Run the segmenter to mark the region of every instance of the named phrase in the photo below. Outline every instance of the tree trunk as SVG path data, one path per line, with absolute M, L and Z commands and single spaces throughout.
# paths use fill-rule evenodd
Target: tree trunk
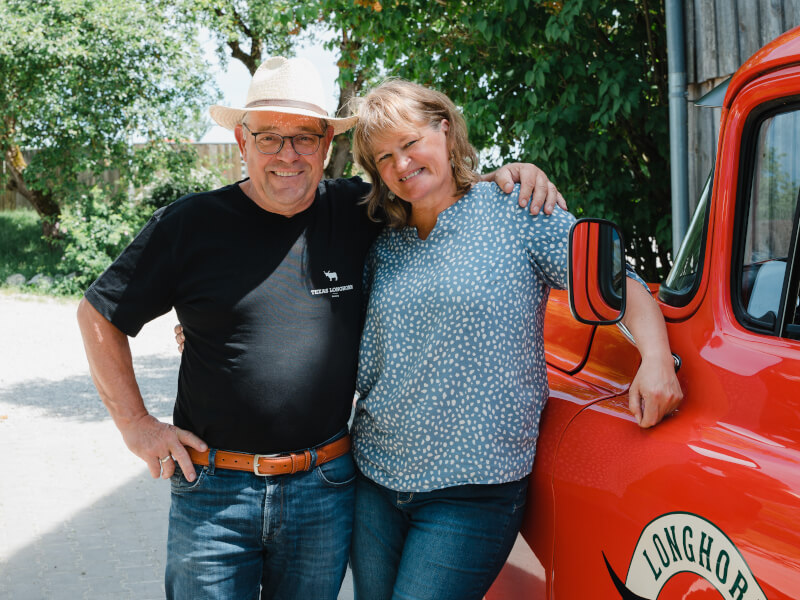
M 246 67 L 252 76 L 260 65 L 261 53 L 261 48 L 262 44 L 260 38 L 251 38 L 251 53 L 247 53 L 242 50 L 238 41 L 227 41 L 228 45 L 231 50 L 232 57 L 241 61 Z
M 341 134 L 333 139 L 333 149 L 330 160 L 325 170 L 325 177 L 330 179 L 342 177 L 348 165 L 353 162 L 351 151 L 351 142 L 349 134 Z M 339 98 L 336 116 L 347 116 L 347 110 L 351 102 L 361 91 L 364 81 L 363 73 L 359 72 L 350 80 L 339 84 Z M 349 57 L 355 56 L 360 47 L 360 42 L 351 40 L 347 32 L 343 32 L 340 47 L 341 57 L 339 63 L 340 68 L 345 67 L 353 68 L 353 64 Z
M 58 220 L 60 213 L 60 207 L 50 193 L 44 193 L 38 190 L 31 190 L 26 184 L 24 177 L 24 171 L 27 166 L 20 148 L 16 145 L 10 145 L 5 152 L 4 161 L 10 175 L 10 179 L 7 187 L 19 193 L 28 200 L 42 219 L 42 234 L 49 239 L 54 239 L 60 236 Z
M 342 177 L 348 165 L 353 162 L 351 151 L 351 144 L 350 135 L 346 133 L 335 137 L 333 141 L 333 148 L 330 160 L 325 170 L 325 177 L 331 179 Z M 339 99 L 336 116 L 346 116 L 345 112 L 352 98 L 356 97 L 362 88 L 363 82 L 363 76 L 359 75 L 353 80 L 340 84 L 340 90 Z
M 351 147 L 351 142 L 347 133 L 334 137 L 332 151 L 330 160 L 325 170 L 325 179 L 332 179 L 339 178 L 343 176 L 348 163 L 352 162 Z
M 231 8 L 234 22 L 239 31 L 244 34 L 245 39 L 249 39 L 250 43 L 250 53 L 244 52 L 238 39 L 228 39 L 226 43 L 230 49 L 232 57 L 239 60 L 245 65 L 252 76 L 260 65 L 263 45 L 264 40 L 247 26 L 244 20 L 235 8 Z M 226 15 L 221 8 L 218 7 L 213 10 L 217 16 L 224 19 Z

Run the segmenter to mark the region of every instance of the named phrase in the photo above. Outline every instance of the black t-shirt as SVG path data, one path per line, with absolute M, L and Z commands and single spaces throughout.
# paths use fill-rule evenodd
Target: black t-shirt
M 156 212 L 136 238 L 86 292 L 86 299 L 106 318 L 127 335 L 135 336 L 145 323 L 175 308 L 187 339 L 182 357 L 173 423 L 195 433 L 214 448 L 257 453 L 274 453 L 310 447 L 325 441 L 346 425 L 353 399 L 359 339 L 362 325 L 362 273 L 365 256 L 379 229 L 357 203 L 369 191 L 369 185 L 355 178 L 321 181 L 314 203 L 305 211 L 289 218 L 265 211 L 248 198 L 236 184 L 215 191 L 187 196 Z

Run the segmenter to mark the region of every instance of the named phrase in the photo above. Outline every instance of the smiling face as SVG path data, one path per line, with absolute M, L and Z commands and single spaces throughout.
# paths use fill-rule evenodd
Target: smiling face
M 450 160 L 450 155 L 447 137 L 449 122 L 444 119 L 433 126 L 421 123 L 409 123 L 376 136 L 372 144 L 372 153 L 379 173 L 386 186 L 398 197 L 410 203 L 413 210 L 421 208 L 434 208 L 438 206 L 449 206 L 457 195 Z
M 264 210 L 286 216 L 291 216 L 303 211 L 313 203 L 317 187 L 323 176 L 324 162 L 333 134 L 332 126 L 324 130 L 320 119 L 311 117 L 270 112 L 250 112 L 246 120 L 247 128 L 238 125 L 234 131 L 242 156 L 246 163 L 250 179 L 242 184 L 242 190 Z M 296 154 L 288 138 L 278 154 L 268 155 L 260 153 L 256 148 L 254 139 L 250 132 L 269 132 L 284 136 L 292 136 L 304 133 L 321 134 L 325 135 L 317 151 L 310 155 Z

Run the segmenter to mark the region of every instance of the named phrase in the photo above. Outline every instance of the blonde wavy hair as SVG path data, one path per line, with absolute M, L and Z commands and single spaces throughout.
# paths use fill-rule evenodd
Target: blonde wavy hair
M 389 227 L 400 228 L 407 224 L 410 214 L 410 204 L 402 199 L 389 194 L 389 189 L 380 177 L 371 142 L 375 137 L 410 126 L 426 125 L 438 130 L 443 119 L 447 119 L 450 125 L 447 135 L 448 147 L 453 176 L 457 192 L 462 196 L 479 180 L 475 170 L 478 164 L 477 154 L 469 142 L 466 123 L 459 110 L 447 96 L 439 92 L 400 78 L 393 78 L 384 81 L 361 98 L 355 100 L 351 109 L 359 117 L 353 133 L 353 155 L 356 161 L 366 172 L 372 182 L 372 189 L 364 201 L 371 219 L 385 222 Z

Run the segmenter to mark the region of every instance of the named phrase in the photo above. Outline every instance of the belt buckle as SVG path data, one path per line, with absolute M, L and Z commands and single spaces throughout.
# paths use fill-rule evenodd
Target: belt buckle
M 278 457 L 283 455 L 279 453 L 274 454 L 255 454 L 254 457 L 253 467 L 253 471 L 256 476 L 264 477 L 273 476 L 269 473 L 263 473 L 263 474 L 258 471 L 260 459 L 265 458 L 273 458 Z

